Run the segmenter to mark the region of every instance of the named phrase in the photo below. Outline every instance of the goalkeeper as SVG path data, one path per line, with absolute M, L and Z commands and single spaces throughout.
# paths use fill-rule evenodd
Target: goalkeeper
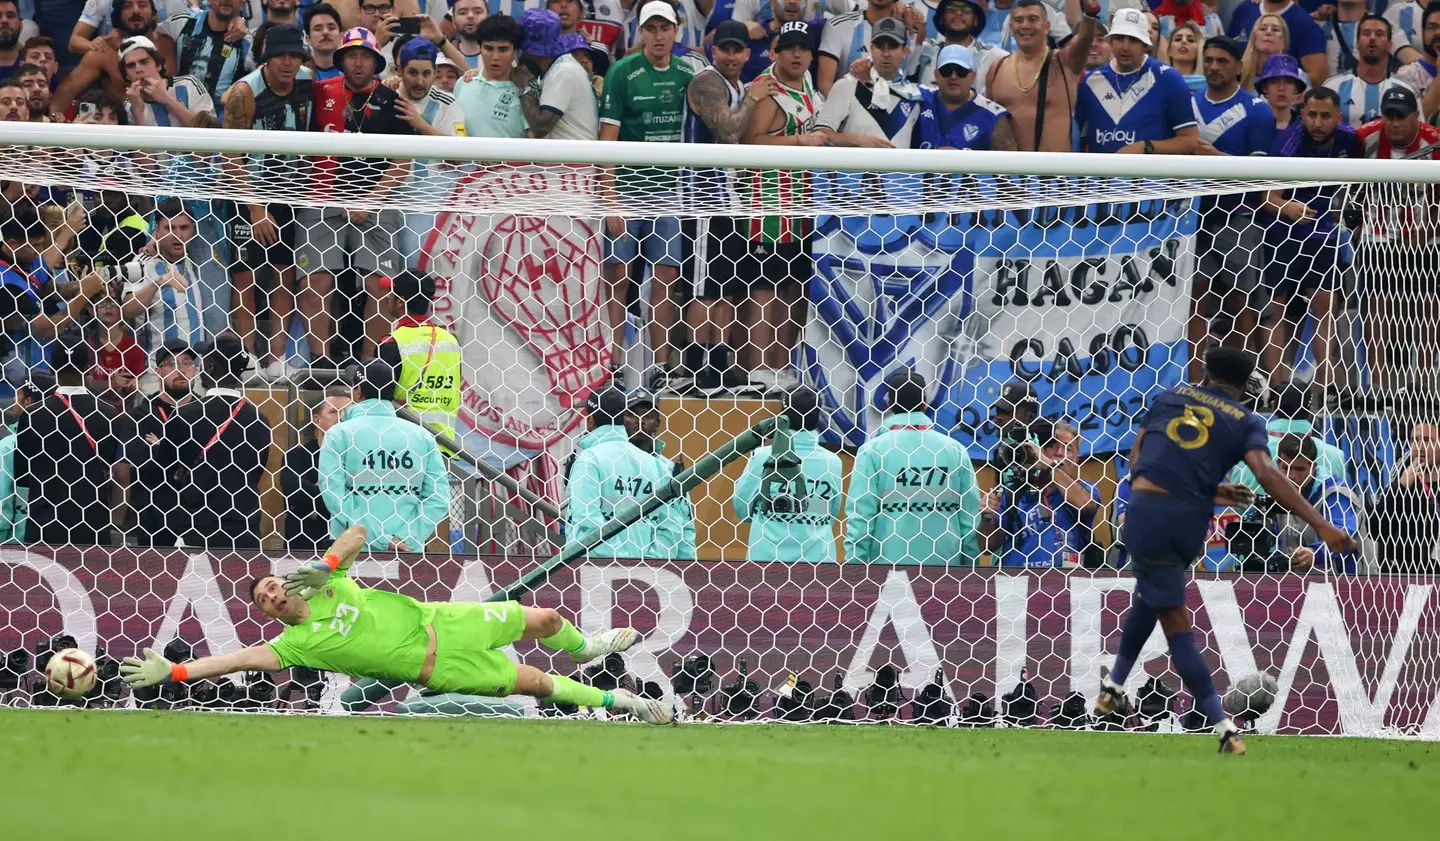
M 120 668 L 123 679 L 134 688 L 209 678 L 242 671 L 278 671 L 295 665 L 386 681 L 418 683 L 435 692 L 492 696 L 529 695 L 551 703 L 604 708 L 631 713 L 647 723 L 671 723 L 673 713 L 663 702 L 643 699 L 626 690 L 604 691 L 512 661 L 498 649 L 520 640 L 538 639 L 543 646 L 568 651 L 578 664 L 631 648 L 637 637 L 633 629 L 616 629 L 585 637 L 555 610 L 505 603 L 422 603 L 402 594 L 360 586 L 345 573 L 367 541 L 366 527 L 357 524 L 344 531 L 323 557 L 284 578 L 266 575 L 251 583 L 250 594 L 263 614 L 288 626 L 276 639 L 234 653 L 200 658 L 186 663 L 172 663 L 148 648 L 143 659 L 126 657 Z

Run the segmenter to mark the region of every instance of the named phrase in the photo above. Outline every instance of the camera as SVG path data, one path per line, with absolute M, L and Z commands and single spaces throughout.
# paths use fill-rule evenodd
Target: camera
M 1277 534 L 1271 523 L 1271 514 L 1274 508 L 1274 499 L 1267 496 L 1259 496 L 1252 507 L 1244 512 L 1240 520 L 1226 525 L 1225 533 L 1227 549 L 1230 554 L 1239 560 L 1241 571 L 1249 573 L 1278 573 L 1288 571 L 1290 567 L 1289 558 L 1277 550 Z
M 1000 472 L 1002 486 L 1013 493 L 1026 489 L 1037 489 L 1049 483 L 1051 476 L 1050 468 L 1039 463 L 1035 451 L 1027 443 L 1040 448 L 1054 440 L 1054 423 L 1047 418 L 1035 418 L 1027 421 L 1018 419 L 1009 420 L 1001 426 L 999 443 L 996 450 L 996 468 Z
M 133 261 L 113 266 L 97 265 L 96 270 L 108 284 L 138 284 L 143 282 L 146 278 L 145 264 L 137 261 Z

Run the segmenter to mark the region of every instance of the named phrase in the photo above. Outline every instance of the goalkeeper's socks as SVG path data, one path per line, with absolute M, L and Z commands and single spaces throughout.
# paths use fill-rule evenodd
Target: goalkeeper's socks
M 1220 699 L 1214 688 L 1211 671 L 1196 645 L 1193 630 L 1186 630 L 1170 636 L 1168 640 L 1172 663 L 1201 712 L 1205 714 L 1210 724 L 1215 725 L 1227 718 Z
M 541 638 L 538 642 L 552 649 L 561 650 L 574 654 L 583 650 L 586 644 L 585 636 L 568 620 L 562 620 L 563 624 L 562 629 L 557 633 L 549 637 Z
M 1126 681 L 1135 661 L 1152 632 L 1157 621 L 1157 616 L 1147 604 L 1133 598 L 1123 627 L 1119 650 L 1108 678 L 1118 685 L 1123 686 Z
M 551 674 L 550 677 L 554 686 L 552 693 L 543 700 L 549 703 L 596 708 L 612 708 L 616 702 L 612 693 L 586 685 L 567 677 Z

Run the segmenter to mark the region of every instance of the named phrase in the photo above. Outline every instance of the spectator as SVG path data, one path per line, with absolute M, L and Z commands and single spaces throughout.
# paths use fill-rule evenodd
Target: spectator
M 455 44 L 464 58 L 464 66 L 477 71 L 482 65 L 482 42 L 479 28 L 489 16 L 488 0 L 456 0 L 451 5 L 450 16 L 455 26 Z
M 1267 230 L 1267 241 L 1272 250 L 1265 278 L 1274 302 L 1267 319 L 1261 362 L 1263 369 L 1270 371 L 1272 384 L 1290 379 L 1282 360 L 1292 359 L 1295 330 L 1308 308 L 1319 320 L 1311 343 L 1317 366 L 1317 385 L 1326 389 L 1334 382 L 1330 358 L 1330 337 L 1333 330 L 1332 301 L 1340 266 L 1340 232 L 1331 212 L 1335 187 L 1306 187 L 1268 192 L 1263 208 L 1277 217 Z M 1276 137 L 1271 157 L 1347 158 L 1359 155 L 1355 130 L 1341 123 L 1339 98 L 1333 90 L 1321 86 L 1305 93 L 1301 120 Z
M 974 564 L 978 558 L 978 525 L 981 500 L 970 458 L 958 442 L 934 428 L 928 413 L 925 380 L 912 371 L 898 371 L 886 380 L 886 409 L 881 429 L 858 449 L 851 474 L 846 505 L 845 557 L 849 563 L 912 564 Z
M 1381 183 L 1360 188 L 1363 220 L 1356 256 L 1356 268 L 1366 282 L 1371 377 L 1383 393 L 1392 394 L 1407 383 L 1411 358 L 1417 363 L 1413 381 L 1427 392 L 1434 388 L 1440 373 L 1440 332 L 1433 327 L 1440 319 L 1440 298 L 1433 284 L 1440 271 L 1440 245 L 1437 241 L 1440 193 L 1430 184 Z M 1417 97 L 1407 86 L 1395 85 L 1380 98 L 1381 118 L 1362 125 L 1357 132 L 1361 152 L 1366 158 L 1393 159 L 1416 155 L 1425 149 L 1424 159 L 1440 161 L 1440 128 L 1421 122 Z
M 1358 495 L 1339 477 L 1319 478 L 1316 473 L 1318 451 L 1314 437 L 1287 434 L 1279 441 L 1276 465 L 1299 489 L 1302 495 L 1329 523 L 1360 540 L 1363 546 L 1363 504 Z M 1333 553 L 1312 529 L 1293 514 L 1284 512 L 1279 515 L 1277 549 L 1290 557 L 1291 569 L 1298 572 L 1320 571 L 1354 575 L 1358 571 L 1365 571 L 1361 552 Z
M 23 20 L 20 13 L 18 0 L 0 0 L 0 79 L 9 78 L 23 62 L 21 45 Z
M 1391 24 L 1379 15 L 1366 15 L 1359 25 L 1357 50 L 1359 63 L 1355 70 L 1334 76 L 1325 82 L 1325 86 L 1337 92 L 1341 101 L 1342 120 L 1347 124 L 1358 127 L 1379 117 L 1382 97 L 1390 89 L 1400 87 L 1411 91 L 1418 99 L 1418 94 L 1391 74 Z
M 749 223 L 726 216 L 703 217 L 701 236 L 705 237 L 704 263 L 696 271 L 704 276 L 688 309 L 686 321 L 692 326 L 692 348 L 696 357 L 690 368 L 695 372 L 695 387 L 711 395 L 723 388 L 744 385 L 730 361 L 737 309 L 748 296 L 748 284 L 740 281 L 755 278 L 764 259 L 750 254 L 743 227 Z M 741 75 L 752 52 L 746 24 L 732 20 L 721 22 L 715 29 L 711 50 L 712 65 L 698 72 L 687 87 L 686 142 L 736 144 L 743 139 L 757 105 L 779 91 L 772 74 L 763 74 L 742 89 Z M 723 170 L 695 170 L 691 186 L 691 199 L 707 207 L 729 207 L 734 199 L 733 188 Z
M 1159 19 L 1153 12 L 1143 12 L 1150 37 L 1151 46 L 1146 52 L 1162 64 L 1169 65 L 1168 42 L 1162 37 Z
M 1440 56 L 1440 3 L 1433 0 L 1424 8 L 1422 33 L 1423 45 L 1416 48 L 1422 52 L 1416 60 L 1405 64 L 1395 71 L 1395 76 L 1421 94 L 1421 113 L 1430 115 L 1432 125 L 1440 113 L 1440 86 L 1435 86 L 1437 56 Z
M 319 457 L 327 432 L 340 422 L 343 412 L 352 402 L 348 395 L 328 395 L 310 410 L 310 425 L 303 440 L 287 452 L 281 475 L 281 486 L 286 500 L 285 551 L 307 553 L 321 550 L 331 542 L 330 531 L 331 514 L 326 505 L 320 483 Z
M 328 298 L 337 273 L 349 268 L 364 281 L 363 306 L 365 330 L 361 351 L 362 358 L 372 357 L 387 328 L 378 308 L 383 292 L 380 281 L 403 268 L 398 235 L 404 221 L 399 210 L 386 209 L 377 212 L 329 207 L 297 209 L 297 265 L 308 274 L 300 309 L 306 320 L 314 367 L 335 368 L 335 364 L 324 355 L 332 333 Z M 387 66 L 370 33 L 364 29 L 348 29 L 336 57 L 345 74 L 316 84 L 312 130 L 370 134 L 415 135 L 415 129 L 401 117 L 396 105 L 400 94 L 379 82 L 378 75 Z M 388 168 L 370 160 L 345 157 L 321 175 L 326 181 L 322 194 L 342 184 L 347 194 L 364 196 L 370 202 L 383 205 L 389 192 L 401 184 L 410 171 L 409 160 L 390 160 Z
M 811 276 L 810 242 L 814 224 L 809 218 L 774 215 L 740 220 L 739 234 L 752 258 L 736 266 L 735 281 L 746 286 L 731 297 L 746 299 L 737 317 L 750 328 L 734 340 L 742 345 L 737 355 L 740 371 L 732 375 L 732 382 L 748 381 L 766 390 L 785 391 L 800 384 L 789 368 L 791 351 L 797 342 L 806 304 L 802 293 Z M 756 104 L 745 132 L 746 144 L 816 146 L 824 144 L 826 136 L 815 128 L 821 99 L 812 86 L 808 70 L 814 55 L 812 30 L 806 21 L 790 21 L 782 25 L 774 46 L 775 62 L 761 75 L 773 77 L 776 91 Z M 785 197 L 792 190 L 804 190 L 787 172 L 761 171 L 745 174 L 741 188 L 775 196 L 771 206 L 783 211 L 789 206 Z M 707 269 L 714 276 L 725 277 L 729 267 L 722 256 Z M 720 251 L 738 255 L 738 245 Z
M 232 239 L 237 250 L 233 280 L 233 327 L 250 352 L 257 358 L 264 375 L 276 380 L 287 376 L 285 357 L 290 321 L 296 311 L 295 289 L 301 222 L 289 204 L 244 204 L 232 224 Z M 242 130 L 307 131 L 317 89 L 304 62 L 304 41 L 296 27 L 283 25 L 269 33 L 261 66 L 236 82 L 227 93 L 224 120 L 225 128 Z M 331 333 L 329 300 L 334 281 L 320 272 L 308 272 L 301 283 L 300 308 L 313 355 L 324 356 Z M 263 182 L 284 184 L 299 177 L 295 161 L 276 158 L 234 155 L 227 157 L 227 173 L 242 184 L 254 177 Z M 268 348 L 256 332 L 255 272 L 267 268 L 273 279 L 268 297 L 271 320 Z M 316 212 L 307 209 L 307 221 Z
M 11 77 L 18 81 L 26 91 L 32 122 L 63 122 L 63 116 L 51 113 L 52 93 L 49 82 L 49 77 L 44 67 L 36 64 L 22 64 Z
M 11 77 L 0 79 L 0 121 L 21 122 L 28 122 L 30 118 L 29 101 L 28 94 L 23 86 L 16 80 Z
M 1088 72 L 1081 80 L 1075 104 L 1075 123 L 1079 127 L 1080 149 L 1093 153 L 1157 154 L 1193 154 L 1199 143 L 1192 97 L 1181 74 L 1147 55 L 1150 34 L 1143 14 L 1133 9 L 1121 9 L 1113 18 L 1108 37 L 1113 57 L 1109 64 Z M 1132 99 L 1122 101 L 1124 108 L 1104 104 L 1125 96 L 1133 88 L 1140 92 Z
M 874 27 L 879 21 L 896 18 L 903 29 L 914 29 L 918 35 L 923 35 L 923 18 L 917 10 L 896 0 L 869 0 L 860 10 L 838 15 L 830 19 L 823 31 L 819 48 L 818 69 L 814 84 L 827 99 L 833 85 L 847 74 L 851 64 L 866 54 L 875 39 Z
M 666 388 L 670 374 L 670 334 L 677 319 L 673 290 L 686 254 L 677 216 L 654 216 L 654 209 L 676 205 L 677 174 L 665 169 L 631 168 L 617 173 L 607 172 L 601 189 L 612 190 L 622 207 L 632 213 L 649 212 L 649 218 L 607 217 L 604 253 L 605 298 L 612 332 L 612 362 L 618 365 L 621 357 L 632 263 L 640 256 L 650 265 L 651 300 L 648 327 L 654 366 L 643 378 L 642 387 L 654 393 Z M 691 65 L 673 58 L 678 23 L 674 8 L 663 0 L 646 0 L 639 13 L 641 49 L 613 64 L 607 73 L 600 113 L 600 141 L 681 142 L 686 108 L 684 92 L 694 73 Z
M 458 340 L 431 316 L 436 286 L 435 277 L 415 270 L 406 270 L 395 277 L 390 285 L 388 315 L 394 326 L 386 342 L 396 350 L 399 368 L 397 402 L 403 401 L 434 431 L 451 441 L 457 438 L 456 420 L 460 409 L 463 361 Z
M 330 79 L 342 75 L 342 69 L 334 62 L 334 54 L 340 46 L 343 26 L 340 14 L 331 4 L 321 2 L 310 8 L 305 16 L 305 29 L 310 55 L 308 65 L 312 70 L 314 80 L 318 82 Z
M 126 87 L 126 112 L 131 124 L 160 127 L 187 126 L 199 112 L 215 113 L 215 106 L 208 92 L 197 78 L 186 76 L 171 80 L 165 76 L 163 61 L 153 42 L 144 36 L 136 36 L 121 42 L 119 62 Z
M 55 390 L 54 378 L 47 372 L 36 372 L 16 389 L 15 400 L 9 415 L 11 419 L 7 426 L 10 434 L 0 440 L 0 543 L 25 544 L 27 535 L 28 511 L 28 491 L 17 485 L 14 462 L 15 448 L 18 438 L 15 433 L 21 416 L 41 403 L 46 395 Z
M 1038 485 L 1025 484 L 996 490 L 986 495 L 981 530 L 983 547 L 986 551 L 999 554 L 1001 567 L 1098 567 L 1101 562 L 1093 531 L 1101 500 L 1098 487 L 1079 478 L 1080 437 L 1077 427 L 1064 422 L 1053 424 L 1050 440 L 1025 444 L 1048 477 Z
M 1004 151 L 1015 151 L 1017 146 L 1013 125 L 1007 112 L 999 105 L 973 90 L 972 85 L 977 78 L 972 49 L 961 45 L 949 45 L 939 53 L 937 63 L 937 88 L 921 88 L 921 111 L 912 139 L 912 148 L 969 149 Z
M 24 491 L 29 504 L 29 527 L 25 536 L 29 542 L 57 546 L 109 545 L 112 510 L 119 520 L 124 508 L 123 486 L 128 475 L 123 460 L 123 444 L 132 437 L 126 420 L 85 388 L 84 379 L 93 362 L 93 353 L 78 332 L 70 332 L 56 340 L 52 361 L 57 383 L 55 392 L 21 416 L 17 425 L 14 464 L 16 486 Z
M 566 529 L 569 540 L 580 540 L 635 504 L 652 495 L 658 485 L 669 478 L 669 464 L 632 444 L 623 422 L 628 409 L 625 393 L 617 388 L 609 388 L 591 398 L 591 431 L 577 443 L 577 454 L 570 467 L 567 486 Z M 656 556 L 656 516 L 641 519 L 588 552 L 591 558 L 647 558 Z
M 181 200 L 171 198 L 161 201 L 156 208 L 155 257 L 140 262 L 133 279 L 126 276 L 124 286 L 124 317 L 136 323 L 136 331 L 145 354 L 154 353 L 167 343 L 179 341 L 195 347 L 206 339 L 202 313 L 205 308 L 199 269 L 188 256 L 187 249 L 196 232 L 196 225 Z
M 1369 523 L 1378 545 L 1377 557 L 1381 559 L 1382 572 L 1412 575 L 1433 575 L 1440 572 L 1440 507 L 1435 496 L 1440 485 L 1440 426 L 1428 419 L 1413 424 L 1409 438 L 1409 452 L 1396 464 L 1394 480 L 1379 496 Z
M 136 480 L 131 487 L 131 504 L 136 520 L 135 534 L 139 545 L 169 548 L 178 545 L 184 528 L 179 494 L 170 469 L 176 460 L 165 428 L 183 408 L 197 401 L 192 389 L 197 376 L 197 352 L 182 339 L 170 339 L 154 353 L 152 378 L 158 382 L 158 389 L 153 396 L 142 397 L 131 411 L 136 427 L 136 436 L 126 443 L 127 458 L 134 467 Z
M 86 0 L 46 0 L 34 4 L 34 10 L 31 16 L 39 34 L 49 37 L 57 44 L 62 45 L 68 44 L 72 31 Z M 77 64 L 79 58 L 63 48 L 57 56 L 62 68 L 69 70 Z M 28 5 L 27 0 L 21 0 L 20 6 L 23 10 Z
M 481 68 L 465 73 L 456 89 L 455 96 L 465 114 L 467 135 L 489 137 L 525 137 L 527 130 L 525 117 L 519 102 L 519 87 L 512 78 L 525 32 L 519 22 L 505 14 L 485 18 L 475 36 L 480 39 Z
M 695 71 L 703 65 L 703 55 L 700 51 L 703 45 L 709 14 L 715 4 L 715 0 L 659 0 L 670 5 L 677 18 L 676 44 L 679 48 L 675 55 L 683 61 L 687 55 L 693 55 L 696 62 Z M 636 16 L 628 19 L 628 42 L 632 45 L 640 42 L 639 27 L 642 21 Z
M 29 370 L 46 364 L 46 344 L 67 328 L 73 327 L 104 290 L 104 279 L 98 273 L 88 272 L 79 284 L 78 294 L 68 298 L 57 294 L 57 281 L 67 280 L 62 241 L 52 236 L 42 223 L 33 205 L 18 202 L 0 226 L 0 311 L 7 339 L 4 356 L 8 356 L 10 348 L 15 348 L 19 366 Z M 4 107 L 7 92 L 19 90 L 0 83 L 0 108 Z M 68 227 L 62 227 L 59 237 L 71 237 Z
M 97 83 L 112 97 L 123 101 L 127 88 L 120 65 L 119 50 L 126 39 L 138 36 L 148 37 L 155 32 L 157 21 L 154 5 L 148 0 L 125 0 L 114 16 L 115 26 L 111 32 L 93 43 L 105 44 L 100 48 L 92 47 L 82 57 L 79 64 L 66 78 L 54 92 L 51 107 L 56 113 L 64 113 L 88 90 Z
M 1197 349 L 1205 346 L 1204 339 L 1217 314 L 1224 316 L 1234 341 L 1242 347 L 1249 341 L 1259 319 L 1251 302 L 1259 283 L 1264 260 L 1264 231 L 1254 222 L 1255 202 L 1243 192 L 1201 198 L 1201 222 L 1196 244 L 1199 263 L 1192 290 L 1192 311 L 1189 324 L 1190 347 Z M 1238 87 L 1243 48 L 1231 38 L 1218 36 L 1205 41 L 1203 64 L 1206 88 L 1194 94 L 1194 113 L 1198 120 L 1200 141 L 1196 154 L 1215 156 L 1268 155 L 1275 138 L 1274 116 L 1265 101 Z M 1199 374 L 1203 365 L 1198 349 L 1191 364 L 1192 377 Z
M 465 118 L 455 98 L 443 90 L 436 90 L 435 73 L 440 55 L 438 48 L 426 39 L 417 37 L 407 41 L 399 52 L 399 65 L 396 70 L 401 81 L 400 90 L 404 94 L 395 101 L 402 120 L 409 124 L 417 134 L 432 136 L 454 136 L 466 134 Z
M 1289 0 L 1247 0 L 1238 5 L 1231 14 L 1227 34 L 1238 41 L 1253 40 L 1264 34 L 1266 43 L 1259 46 L 1262 52 L 1252 64 L 1247 64 L 1247 73 L 1241 85 L 1248 89 L 1254 73 L 1263 63 L 1264 58 L 1283 51 L 1297 59 L 1312 84 L 1319 85 L 1329 74 L 1325 51 L 1325 38 L 1319 26 L 1304 7 Z M 1261 30 L 1260 25 L 1268 18 L 1279 18 L 1280 26 Z M 1278 40 L 1283 37 L 1283 44 Z
M 1264 63 L 1273 57 L 1286 54 L 1290 40 L 1289 30 L 1284 19 L 1276 15 L 1264 15 L 1256 22 L 1246 45 L 1246 49 L 1242 62 L 1241 88 L 1248 90 L 1254 90 L 1253 83 Z
M 903 72 L 909 50 L 908 34 L 905 23 L 898 18 L 886 17 L 873 24 L 868 62 L 860 61 L 857 67 L 864 79 L 850 72 L 832 87 L 816 119 L 817 127 L 825 131 L 829 145 L 880 148 L 908 148 L 919 112 L 920 91 L 918 87 L 906 81 Z
M 1321 27 L 1325 34 L 1327 66 L 1330 76 L 1354 72 L 1359 65 L 1360 29 L 1362 20 L 1368 15 L 1367 0 L 1336 0 L 1334 11 Z
M 25 41 L 21 48 L 21 56 L 20 60 L 22 64 L 35 64 L 43 67 L 49 80 L 52 92 L 58 84 L 59 61 L 57 61 L 54 43 L 50 38 L 42 36 L 36 36 Z
M 818 395 L 810 389 L 800 388 L 784 396 L 784 415 L 790 422 L 793 453 L 800 463 L 800 476 L 789 485 L 766 484 L 767 474 L 774 456 L 774 443 L 757 448 L 749 457 L 744 472 L 736 483 L 732 500 L 738 518 L 749 525 L 748 561 L 836 562 L 835 523 L 842 510 L 843 467 L 839 456 L 821 447 L 819 432 L 822 417 Z
M 1008 53 L 1000 48 L 979 42 L 978 35 L 986 28 L 986 0 L 940 0 L 934 14 L 934 26 L 940 33 L 939 37 L 927 40 L 921 48 L 915 78 L 922 85 L 937 84 L 936 76 L 940 52 L 947 46 L 960 46 L 971 50 L 973 66 L 971 87 L 980 96 L 985 96 L 985 83 L 991 65 Z
M 251 40 L 248 34 L 237 40 L 232 40 L 232 29 L 238 19 L 244 0 L 210 0 L 207 10 L 197 9 L 184 16 L 177 16 L 169 20 L 157 36 L 156 43 L 162 53 L 176 55 L 175 76 L 190 75 L 200 80 L 215 102 L 220 103 L 223 111 L 225 96 L 232 84 L 244 77 L 254 69 Z M 223 112 L 217 116 L 224 120 Z
M 103 39 L 96 39 L 97 35 L 107 35 L 115 28 L 116 12 L 114 0 L 86 0 L 77 20 L 73 20 L 73 28 L 68 34 L 67 48 L 70 53 L 81 56 L 91 49 L 100 50 L 106 49 Z M 154 0 L 156 22 L 163 22 L 176 15 L 185 15 L 203 3 L 190 0 Z
M 124 320 L 120 301 L 111 294 L 106 294 L 94 303 L 94 317 L 86 330 L 86 337 L 94 352 L 94 365 L 87 374 L 86 386 L 119 414 L 125 413 L 128 400 L 136 393 L 139 376 L 144 374 L 148 365 L 148 355 L 136 340 L 134 332 Z
M 1071 127 L 1076 103 L 1072 93 L 1085 66 L 1099 24 L 1100 6 L 1093 0 L 1082 3 L 1083 16 L 1073 37 L 1057 50 L 1052 51 L 1047 40 L 1051 28 L 1045 4 L 1039 0 L 1017 0 L 1010 10 L 1009 29 L 1015 40 L 1015 51 L 997 60 L 990 68 L 985 85 L 986 95 L 1011 114 L 1019 151 L 1072 151 Z
M 300 0 L 261 0 L 261 4 L 264 10 L 264 23 L 275 24 L 285 23 L 300 26 L 299 4 Z M 307 5 L 314 1 L 308 0 Z
M 1277 133 L 1285 130 L 1300 120 L 1299 105 L 1308 85 L 1308 81 L 1293 58 L 1287 55 L 1279 55 L 1267 58 L 1256 82 L 1256 92 L 1264 97 L 1272 112 Z
M 1193 22 L 1188 22 L 1174 27 L 1167 40 L 1167 63 L 1181 73 L 1191 91 L 1201 91 L 1206 87 L 1206 81 L 1200 57 L 1201 45 L 1205 40 L 1202 28 Z
M 1108 25 L 1102 22 L 1097 22 L 1097 28 L 1096 37 L 1092 39 L 1091 45 L 1084 62 L 1084 71 L 1090 71 L 1109 63 L 1112 57 L 1108 39 Z
M 512 80 L 519 90 L 521 109 L 531 137 L 576 140 L 594 140 L 598 138 L 598 108 L 588 74 L 571 53 L 588 47 L 582 35 L 561 35 L 559 16 L 547 9 L 533 9 L 526 12 L 523 24 L 525 30 L 524 61 L 512 72 Z
M 177 522 L 185 546 L 209 549 L 260 549 L 260 482 L 266 470 L 273 435 L 267 421 L 241 391 L 241 379 L 250 359 L 238 337 L 223 333 L 202 356 L 204 375 L 209 387 L 203 399 L 181 406 L 164 429 L 162 451 L 173 455 L 174 461 L 168 468 L 178 489 L 184 519 Z
M 1314 415 L 1307 405 L 1309 394 L 1305 383 L 1290 382 L 1279 391 L 1275 413 L 1267 421 L 1271 457 L 1277 457 L 1280 440 L 1291 435 L 1307 437 L 1314 441 L 1318 456 L 1315 474 L 1320 480 L 1335 478 L 1343 480 L 1347 475 L 1345 455 L 1340 448 L 1323 440 L 1314 425 Z M 1259 493 L 1264 492 L 1248 467 L 1242 463 L 1232 471 L 1233 481 L 1247 486 Z
M 460 79 L 460 68 L 446 54 L 442 53 L 437 56 L 435 64 L 434 87 L 452 95 Z

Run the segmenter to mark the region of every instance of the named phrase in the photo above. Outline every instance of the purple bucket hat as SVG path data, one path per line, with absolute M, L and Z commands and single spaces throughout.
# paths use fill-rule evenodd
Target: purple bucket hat
M 561 43 L 561 23 L 557 14 L 547 9 L 539 8 L 526 9 L 521 21 L 524 31 L 523 51 L 529 55 L 539 57 L 556 57 L 568 52 Z
M 1298 82 L 1302 92 L 1309 87 L 1308 78 L 1301 72 L 1297 59 L 1287 54 L 1281 54 L 1268 57 L 1262 66 L 1261 71 L 1255 82 L 1256 93 L 1260 93 L 1267 82 L 1279 79 L 1287 79 Z

